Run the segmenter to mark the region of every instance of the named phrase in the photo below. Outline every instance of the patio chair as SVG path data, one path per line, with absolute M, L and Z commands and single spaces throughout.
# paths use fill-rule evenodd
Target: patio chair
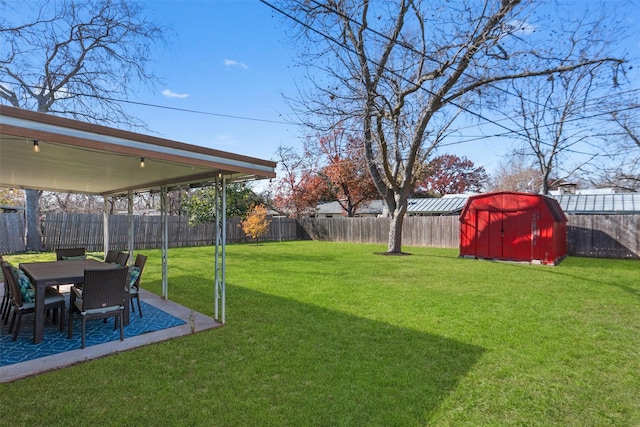
M 119 252 L 115 250 L 109 250 L 104 260 L 104 262 L 109 263 L 116 263 L 117 261 L 117 257 Z
M 82 289 L 72 286 L 70 296 L 69 320 L 68 339 L 73 337 L 73 318 L 76 313 L 80 315 L 82 320 L 82 348 L 85 349 L 86 333 L 86 321 L 114 317 L 114 328 L 120 327 L 120 341 L 124 340 L 123 325 L 123 320 L 125 297 L 124 289 L 127 285 L 128 267 L 118 267 L 113 269 L 103 270 L 85 270 Z
M 55 250 L 56 254 L 56 260 L 58 261 L 77 258 L 84 258 L 86 255 L 86 249 L 82 247 L 76 248 L 58 248 Z
M 133 299 L 136 298 L 140 317 L 143 317 L 140 301 L 140 288 L 139 288 L 141 276 L 146 263 L 147 257 L 138 253 L 134 265 L 129 269 L 130 273 L 129 278 L 129 282 L 127 290 L 129 292 L 131 304 L 131 310 L 135 313 L 134 303 Z
M 11 308 L 10 291 L 9 284 L 7 279 L 3 279 L 4 291 L 2 302 L 0 306 L 0 320 L 5 321 L 8 317 Z M 4 276 L 4 271 L 3 274 Z
M 82 247 L 78 247 L 76 248 L 59 248 L 55 249 L 56 255 L 56 260 L 59 261 L 75 259 L 82 259 L 86 258 L 86 249 Z M 60 284 L 55 287 L 59 292 L 60 288 Z
M 9 328 L 9 332 L 13 332 L 13 341 L 16 341 L 19 331 L 23 314 L 34 313 L 35 309 L 35 301 L 28 302 L 23 299 L 19 286 L 13 273 L 13 268 L 6 262 L 2 262 L 1 267 L 5 282 L 8 282 L 10 293 L 10 302 L 13 309 L 13 317 Z M 51 288 L 47 288 L 45 295 L 44 310 L 58 309 L 60 313 L 60 331 L 64 331 L 64 312 L 66 308 L 64 296 L 58 292 Z
M 126 266 L 129 258 L 129 253 L 123 252 L 118 252 L 115 262 L 121 266 Z
M 7 279 L 3 279 L 4 292 L 2 302 L 0 306 L 0 320 L 4 322 L 5 326 L 7 324 L 12 305 L 11 304 L 11 292 L 8 281 Z M 3 258 L 0 255 L 0 263 L 4 262 Z M 2 272 L 2 273 L 4 277 L 4 272 Z
M 9 286 L 7 281 L 3 279 L 4 292 L 2 302 L 0 306 L 0 320 L 4 321 L 6 312 L 10 311 L 9 310 L 10 305 L 9 296 Z M 0 264 L 4 261 L 2 256 L 0 256 Z M 1 275 L 1 270 L 0 273 Z

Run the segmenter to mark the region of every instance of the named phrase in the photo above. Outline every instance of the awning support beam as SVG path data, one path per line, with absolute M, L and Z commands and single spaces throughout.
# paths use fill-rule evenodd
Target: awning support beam
M 134 261 L 133 259 L 134 253 L 134 244 L 135 246 L 134 237 L 135 233 L 134 226 L 135 226 L 134 222 L 133 209 L 134 205 L 133 194 L 130 190 L 127 195 L 128 201 L 128 216 L 129 236 L 128 240 L 129 260 L 128 258 L 129 265 L 133 265 Z
M 106 258 L 107 253 L 109 249 L 110 244 L 109 239 L 109 197 L 104 195 L 103 200 L 103 249 L 104 257 Z
M 226 177 L 220 175 L 215 183 L 215 215 L 216 221 L 215 234 L 215 297 L 214 318 L 221 323 L 225 323 L 226 285 Z
M 162 186 L 160 195 L 161 207 L 161 217 L 162 239 L 162 299 L 168 299 L 168 278 L 167 274 L 168 268 L 168 229 L 167 206 L 167 186 Z

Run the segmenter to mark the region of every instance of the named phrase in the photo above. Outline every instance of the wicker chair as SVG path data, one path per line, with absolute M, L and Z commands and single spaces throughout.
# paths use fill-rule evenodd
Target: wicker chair
M 129 258 L 129 253 L 123 252 L 118 252 L 117 257 L 115 262 L 121 266 L 126 266 Z
M 1 308 L 1 315 L 0 319 L 4 322 L 5 326 L 8 322 L 8 320 L 11 310 L 12 306 L 11 301 L 11 290 L 9 286 L 9 283 L 7 279 L 3 279 L 4 291 Z M 0 255 L 0 263 L 4 262 L 3 258 Z M 2 271 L 3 277 L 4 275 L 4 271 Z
M 68 258 L 77 257 L 81 257 L 86 255 L 86 248 L 58 248 L 55 250 L 56 254 L 56 260 L 60 261 Z
M 7 317 L 10 310 L 10 293 L 9 286 L 7 281 L 3 279 L 4 292 L 1 305 L 0 306 L 0 319 L 4 322 L 6 315 Z M 0 264 L 4 261 L 1 255 L 0 257 Z
M 117 261 L 118 251 L 113 250 L 109 250 L 104 260 L 104 262 L 109 263 L 116 263 Z
M 82 321 L 82 348 L 85 349 L 86 333 L 86 321 L 115 317 L 114 328 L 120 327 L 120 341 L 124 340 L 123 325 L 123 320 L 125 297 L 124 290 L 127 284 L 128 272 L 128 267 L 118 267 L 113 269 L 103 270 L 85 270 L 82 289 L 72 286 L 70 296 L 69 320 L 68 339 L 73 337 L 73 318 L 75 313 L 80 314 Z
M 7 320 L 11 309 L 11 292 L 8 281 L 7 279 L 3 279 L 4 291 L 0 312 L 0 318 L 6 325 L 6 318 Z M 4 271 L 3 274 L 4 276 Z
M 82 247 L 78 247 L 76 248 L 58 248 L 55 250 L 56 254 L 56 261 L 62 261 L 71 258 L 84 257 L 86 254 L 86 249 Z M 56 288 L 59 292 L 60 288 L 60 285 L 57 285 Z
M 132 311 L 135 312 L 134 303 L 133 299 L 136 299 L 138 307 L 140 317 L 143 317 L 141 307 L 139 293 L 140 295 L 140 281 L 144 267 L 146 263 L 147 257 L 144 255 L 138 254 L 134 263 L 133 268 L 139 269 L 137 274 L 135 277 L 132 273 L 130 276 L 130 281 L 134 276 L 136 280 L 132 283 L 129 283 L 128 290 L 130 296 L 131 306 Z
M 12 267 L 6 262 L 2 262 L 1 267 L 5 282 L 8 282 L 10 293 L 10 302 L 13 309 L 13 317 L 9 328 L 9 332 L 13 331 L 13 341 L 17 340 L 23 314 L 34 313 L 35 309 L 35 302 L 24 302 L 17 283 L 12 271 Z M 51 288 L 47 288 L 45 293 L 44 310 L 59 309 L 60 313 L 60 331 L 64 331 L 64 313 L 66 308 L 64 296 L 58 292 Z

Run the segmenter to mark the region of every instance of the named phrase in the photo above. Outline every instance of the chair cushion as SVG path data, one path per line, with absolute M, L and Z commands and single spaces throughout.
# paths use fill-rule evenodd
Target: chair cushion
M 65 301 L 65 299 L 64 295 L 52 289 L 52 291 L 47 291 L 45 294 L 45 305 L 48 305 L 55 302 L 55 303 L 63 301 Z
M 79 256 L 62 256 L 62 260 L 84 260 L 86 259 L 86 255 L 83 255 Z
M 133 288 L 133 286 L 139 277 L 141 272 L 141 268 L 134 266 L 133 266 L 129 268 L 129 282 L 130 292 Z
M 45 300 L 44 302 L 45 306 L 50 305 L 54 303 L 58 303 L 65 302 L 65 296 L 58 292 L 53 289 L 50 292 L 47 288 L 45 295 Z M 35 307 L 35 298 L 30 302 L 23 302 L 22 309 L 31 309 Z
M 75 306 L 79 312 L 83 315 L 99 314 L 117 311 L 122 309 L 124 307 L 120 305 L 104 307 L 97 308 L 86 310 L 83 309 L 83 300 L 75 300 Z
M 33 289 L 31 282 L 24 272 L 18 268 L 12 267 L 13 272 L 16 282 L 18 285 L 24 303 L 30 303 L 35 302 L 35 289 Z

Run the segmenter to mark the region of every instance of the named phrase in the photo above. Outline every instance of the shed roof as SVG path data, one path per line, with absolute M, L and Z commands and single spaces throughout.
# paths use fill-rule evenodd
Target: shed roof
M 508 191 L 499 191 L 497 192 L 483 193 L 470 196 L 460 216 L 460 220 L 464 221 L 470 211 L 479 208 L 485 209 L 488 207 L 510 210 L 525 210 L 529 209 L 533 206 L 545 206 L 547 211 L 553 218 L 554 222 L 567 222 L 567 219 L 558 202 L 551 197 L 539 194 L 528 193 Z
M 268 161 L 146 135 L 0 105 L 0 186 L 54 191 L 111 195 L 123 194 L 129 191 L 156 191 L 163 186 L 176 187 L 205 185 L 221 174 L 230 181 L 271 178 L 275 176 L 275 162 Z M 40 152 L 34 152 L 34 140 L 38 141 Z M 145 168 L 139 167 L 143 157 Z
M 635 214 L 640 213 L 640 193 L 615 193 L 613 194 L 566 194 L 551 196 L 556 199 L 565 213 L 574 214 Z

